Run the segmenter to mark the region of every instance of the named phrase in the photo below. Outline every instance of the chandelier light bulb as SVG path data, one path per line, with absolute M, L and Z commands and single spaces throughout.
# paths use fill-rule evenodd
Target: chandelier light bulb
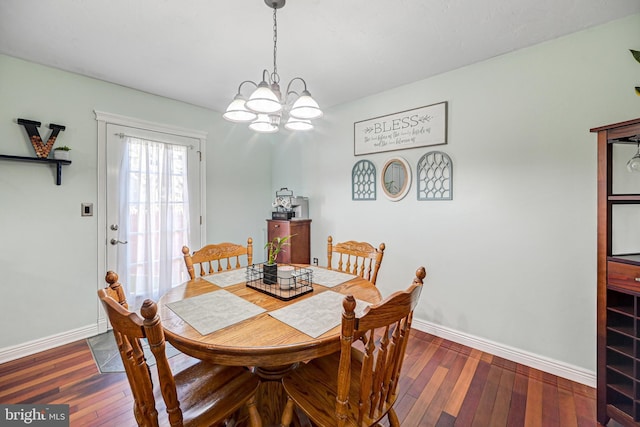
M 310 120 L 302 119 L 298 119 L 291 116 L 285 124 L 285 128 L 289 130 L 300 131 L 310 130 L 314 128 L 314 127 Z
M 257 113 L 269 114 L 281 111 L 283 107 L 276 95 L 265 81 L 262 81 L 254 92 L 250 96 L 249 100 L 245 104 L 246 108 Z
M 229 105 L 223 115 L 224 119 L 234 122 L 248 122 L 257 119 L 257 114 L 253 112 L 248 110 L 245 105 L 246 101 L 244 97 L 240 94 L 237 94 L 234 99 Z
M 278 131 L 278 126 L 274 124 L 272 120 L 269 115 L 265 114 L 258 114 L 257 119 L 252 122 L 249 126 L 249 128 L 257 132 L 262 133 L 273 133 Z
M 293 117 L 299 119 L 315 119 L 321 117 L 323 114 L 319 107 L 317 103 L 311 96 L 309 92 L 305 90 L 301 95 L 294 103 L 291 108 L 289 114 Z

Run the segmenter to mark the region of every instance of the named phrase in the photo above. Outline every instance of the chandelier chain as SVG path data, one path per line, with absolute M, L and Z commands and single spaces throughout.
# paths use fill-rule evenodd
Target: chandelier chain
M 278 84 L 280 79 L 277 70 L 277 63 L 276 59 L 277 55 L 277 18 L 276 14 L 278 9 L 275 7 L 273 9 L 273 22 L 274 20 L 273 29 L 273 41 L 274 45 L 273 54 L 273 72 L 271 76 L 272 82 Z

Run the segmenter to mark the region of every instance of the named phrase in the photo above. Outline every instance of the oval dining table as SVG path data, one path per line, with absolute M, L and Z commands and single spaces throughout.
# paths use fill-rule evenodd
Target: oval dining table
M 313 291 L 290 300 L 282 300 L 247 286 L 246 280 L 236 284 L 221 287 L 208 281 L 212 276 L 194 278 L 170 290 L 159 299 L 158 306 L 166 340 L 176 348 L 186 354 L 198 359 L 224 365 L 245 366 L 254 370 L 263 379 L 256 399 L 264 426 L 278 424 L 286 399 L 280 381 L 283 375 L 302 362 L 340 351 L 340 322 L 323 334 L 314 338 L 273 317 L 269 313 L 329 291 L 345 295 L 351 294 L 358 300 L 368 303 L 377 303 L 382 299 L 378 288 L 367 280 L 357 276 L 333 287 L 324 286 L 313 282 Z M 204 335 L 199 332 L 169 307 L 174 303 L 219 290 L 224 290 L 265 310 L 261 313 L 242 321 Z

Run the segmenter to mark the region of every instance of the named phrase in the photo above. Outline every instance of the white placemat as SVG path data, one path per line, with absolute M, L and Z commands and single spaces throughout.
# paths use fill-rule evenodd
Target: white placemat
M 318 337 L 341 323 L 343 310 L 342 305 L 345 295 L 331 291 L 327 291 L 277 310 L 268 313 L 269 315 L 281 321 L 314 338 Z M 356 299 L 356 315 L 360 316 L 362 312 L 370 303 Z
M 202 277 L 204 279 L 220 287 L 225 287 L 241 283 L 246 282 L 246 276 L 247 272 L 246 267 L 243 268 L 216 273 L 211 275 Z
M 310 267 L 304 267 L 313 270 L 313 283 L 315 283 L 327 287 L 334 287 L 352 279 L 357 276 L 333 270 L 329 270 L 325 268 L 314 267 L 312 266 Z
M 202 335 L 206 335 L 215 331 L 250 318 L 266 311 L 266 310 L 235 295 L 224 290 L 219 290 L 178 301 L 166 304 L 167 306 Z

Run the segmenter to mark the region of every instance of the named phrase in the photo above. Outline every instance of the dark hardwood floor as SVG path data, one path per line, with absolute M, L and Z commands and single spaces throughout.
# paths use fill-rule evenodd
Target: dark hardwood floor
M 413 330 L 403 369 L 403 381 L 400 385 L 401 395 L 395 407 L 403 426 L 457 426 L 466 427 L 509 426 L 546 427 L 597 426 L 595 419 L 595 389 L 424 333 Z M 99 373 L 96 367 L 86 341 L 83 340 L 0 365 L 0 404 L 17 403 L 70 404 L 71 426 L 135 426 L 130 388 L 124 373 Z M 170 359 L 174 368 L 179 369 L 193 362 L 187 356 L 179 355 Z

